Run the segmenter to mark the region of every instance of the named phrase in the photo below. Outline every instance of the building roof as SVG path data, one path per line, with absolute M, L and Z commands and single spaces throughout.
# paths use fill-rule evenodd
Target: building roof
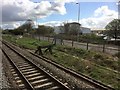
M 103 31 L 107 29 L 101 28 L 102 29 L 98 28 L 91 28 L 91 31 Z
M 87 27 L 82 27 L 80 28 L 90 29 L 92 29 Z
M 80 23 L 76 22 L 72 22 L 67 24 L 77 24 L 82 25 Z

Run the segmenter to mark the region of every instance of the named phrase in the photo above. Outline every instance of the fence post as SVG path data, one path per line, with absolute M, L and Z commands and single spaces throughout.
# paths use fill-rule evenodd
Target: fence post
M 105 52 L 105 41 L 103 44 L 103 52 Z
M 88 49 L 88 45 L 89 43 L 87 41 L 87 51 Z
M 62 46 L 62 39 L 60 39 L 60 43 Z
M 48 42 L 49 41 L 49 37 L 47 37 Z
M 41 39 L 40 38 L 40 34 L 39 37 L 39 42 Z
M 74 41 L 72 39 L 72 46 L 73 48 Z
M 56 38 L 53 39 L 55 44 L 56 46 Z

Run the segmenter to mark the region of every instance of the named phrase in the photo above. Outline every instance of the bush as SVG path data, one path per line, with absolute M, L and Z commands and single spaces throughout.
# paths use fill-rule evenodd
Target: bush
M 84 35 L 81 35 L 79 40 L 82 42 L 86 42 L 93 43 L 102 44 L 103 42 L 103 38 L 94 34 L 88 34 Z
M 116 53 L 115 56 L 118 56 L 116 57 L 120 58 L 120 52 Z
M 95 54 L 94 57 L 94 59 L 99 60 L 97 59 L 104 60 L 103 56 L 100 54 Z

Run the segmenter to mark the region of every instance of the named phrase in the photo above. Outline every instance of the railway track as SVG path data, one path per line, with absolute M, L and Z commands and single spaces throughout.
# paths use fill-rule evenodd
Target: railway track
M 35 90 L 37 88 L 45 90 L 54 90 L 59 89 L 68 90 L 70 89 L 58 80 L 42 69 L 37 66 L 37 65 L 32 62 L 27 58 L 18 52 L 8 46 L 4 44 L 3 43 L 3 47 L 2 51 L 5 56 L 6 56 L 10 63 L 10 65 L 9 66 L 14 78 L 15 78 L 17 85 L 18 83 L 18 88 L 21 88 L 27 90 L 32 90 L 30 89 Z
M 79 74 L 72 70 L 65 68 L 62 66 L 58 64 L 57 64 L 49 59 L 50 58 L 43 57 L 38 55 L 31 52 L 30 51 L 31 55 L 32 57 L 32 55 L 37 57 L 53 65 L 67 73 L 68 73 L 73 76 L 81 80 L 83 80 L 83 82 L 85 82 L 94 87 L 100 90 L 115 90 L 115 89 L 102 83 L 95 80 L 89 77 L 84 75 L 81 73 L 79 73 Z M 13 47 L 12 45 L 11 47 Z

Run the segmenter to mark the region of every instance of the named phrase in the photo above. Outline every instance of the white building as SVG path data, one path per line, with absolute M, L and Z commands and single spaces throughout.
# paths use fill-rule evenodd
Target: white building
M 86 27 L 81 27 L 81 24 L 80 24 L 76 22 L 71 22 L 73 23 L 66 23 L 68 26 L 68 30 L 66 30 L 66 31 L 71 32 L 69 31 L 74 31 L 78 32 L 79 30 L 79 34 L 90 34 L 91 33 L 91 29 Z M 57 34 L 61 33 L 65 33 L 65 28 L 65 26 L 58 26 L 54 27 L 54 32 Z
M 84 27 L 80 27 L 80 30 L 82 34 L 90 34 L 91 33 L 91 29 L 89 28 Z
M 80 34 L 90 34 L 91 33 L 91 29 L 86 27 L 81 27 L 81 24 L 80 24 L 76 22 L 72 22 L 74 23 L 69 23 L 69 31 L 74 30 L 79 31 Z
M 69 31 L 77 31 L 75 32 L 80 31 L 80 28 L 81 24 L 77 23 L 78 22 L 74 22 L 72 23 L 68 23 L 69 26 L 68 27 Z
M 54 27 L 54 31 L 56 34 L 63 33 L 64 33 L 64 26 L 56 26 Z

